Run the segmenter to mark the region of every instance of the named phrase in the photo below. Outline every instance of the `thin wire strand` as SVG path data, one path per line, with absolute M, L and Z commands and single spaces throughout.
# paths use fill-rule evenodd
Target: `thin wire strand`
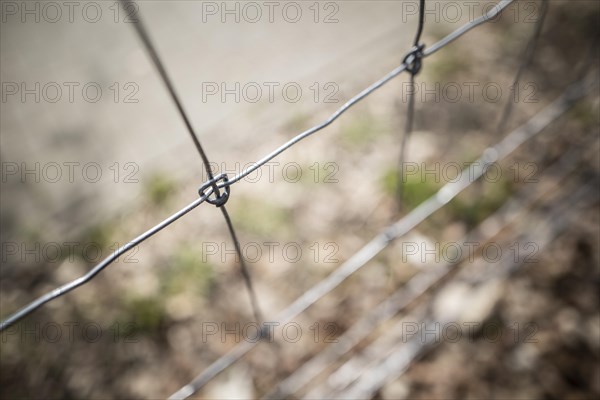
M 404 63 L 399 66 L 349 100 L 331 115 L 328 119 L 321 123 L 310 128 L 294 137 L 232 178 L 226 183 L 219 183 L 216 185 L 220 188 L 236 183 L 300 141 L 325 128 L 331 124 L 349 109 L 376 90 L 406 70 L 407 66 Z M 467 23 L 436 43 L 430 47 L 424 49 L 423 53 L 423 57 L 430 56 L 469 31 L 495 17 L 504 9 L 516 0 L 501 0 L 498 4 L 493 7 L 485 14 L 478 18 Z
M 423 32 L 425 19 L 425 0 L 420 0 L 419 9 L 419 21 L 417 30 L 415 38 L 413 44 L 414 46 L 418 46 Z
M 400 288 L 374 308 L 366 313 L 335 342 L 309 360 L 263 397 L 269 399 L 287 398 L 311 382 L 322 372 L 368 336 L 378 326 L 403 310 L 428 291 L 464 262 L 464 257 L 455 260 L 429 265 L 421 272 L 415 275 Z M 494 237 L 507 226 L 514 223 L 529 206 L 557 188 L 578 166 L 577 161 L 584 146 L 574 146 L 543 172 L 543 176 L 552 177 L 552 184 L 545 185 L 540 183 L 533 186 L 528 185 L 524 187 L 491 216 L 488 217 L 473 230 L 456 243 L 467 243 L 476 242 L 481 246 Z M 467 254 L 458 250 L 457 254 Z
M 229 215 L 224 206 L 219 208 L 221 208 L 231 236 L 234 243 L 235 249 L 240 261 L 242 277 L 243 277 L 250 299 L 252 308 L 256 322 L 261 323 L 265 321 L 259 305 L 257 296 L 253 286 L 251 277 L 248 269 L 245 263 L 241 249 L 241 247 Z
M 415 74 L 410 74 L 410 91 L 408 100 L 407 115 L 405 125 L 404 135 L 402 137 L 399 155 L 399 162 L 396 187 L 397 193 L 396 195 L 397 199 L 397 208 L 398 214 L 402 211 L 404 182 L 404 166 L 406 154 L 406 151 L 413 128 L 413 124 L 415 108 Z
M 304 398 L 314 398 L 318 397 L 335 399 L 350 398 L 371 398 L 375 392 L 387 382 L 399 378 L 424 350 L 431 346 L 442 344 L 434 340 L 422 340 L 417 333 L 405 343 L 400 341 L 391 349 L 387 348 L 381 358 L 376 356 L 371 361 L 363 360 L 362 370 L 351 373 L 345 369 L 343 377 L 346 382 L 336 382 L 339 386 L 326 393 L 320 392 L 314 389 Z M 525 225 L 525 231 L 520 234 L 523 241 L 537 243 L 540 251 L 544 249 L 566 229 L 568 223 L 573 222 L 577 211 L 597 203 L 598 199 L 597 182 L 591 182 L 576 188 L 568 195 L 552 201 L 543 207 L 547 213 L 556 217 L 549 220 L 538 216 L 540 223 Z M 504 280 L 522 264 L 523 260 L 515 259 L 508 254 L 504 254 L 499 261 L 494 263 L 493 267 L 477 278 L 477 283 L 488 282 L 494 279 Z M 423 326 L 433 326 L 434 322 L 440 325 L 451 322 L 453 318 L 445 315 L 441 318 L 436 318 L 423 318 Z M 337 368 L 339 374 L 347 363 Z M 370 346 L 364 351 L 368 354 L 372 352 Z M 476 282 L 468 281 L 472 286 Z
M 541 0 L 541 9 L 533 32 L 522 57 L 522 61 L 519 66 L 512 84 L 511 94 L 514 95 L 509 97 L 497 127 L 497 134 L 504 132 L 507 123 L 512 113 L 516 99 L 513 97 L 516 92 L 522 76 L 524 72 L 530 65 L 542 32 L 549 6 L 549 0 Z
M 415 109 L 415 77 L 417 73 L 411 70 L 410 81 L 410 88 L 407 114 L 404 133 L 401 142 L 399 157 L 399 163 L 396 186 L 397 190 L 397 205 L 398 215 L 401 211 L 403 202 L 404 176 L 404 166 L 406 149 L 408 145 L 409 139 L 413 129 L 413 125 Z M 419 17 L 419 23 L 413 46 L 416 49 L 420 45 L 420 41 L 424 27 L 425 19 L 425 0 L 420 0 Z
M 202 161 L 207 169 L 208 176 L 211 180 L 213 178 L 208 158 L 195 132 L 190 120 L 185 111 L 173 84 L 150 38 L 138 12 L 136 12 L 133 23 L 134 27 L 158 72 L 178 110 L 180 116 L 184 122 L 188 133 L 201 157 Z M 129 6 L 137 8 L 134 1 L 130 0 L 120 0 L 123 8 L 127 13 Z
M 505 130 L 514 108 L 513 103 L 517 100 L 513 97 L 517 92 L 522 75 L 531 63 L 538 40 L 541 33 L 548 8 L 548 0 L 541 0 L 542 9 L 541 10 L 532 33 L 521 58 L 521 62 L 514 77 L 509 96 L 502 113 L 499 122 L 496 127 L 496 136 L 499 137 Z M 478 184 L 474 185 L 475 195 L 478 198 L 482 196 L 483 186 L 480 181 Z M 529 142 L 529 146 L 533 146 L 533 142 Z
M 436 193 L 394 224 L 388 227 L 337 268 L 331 274 L 307 291 L 274 318 L 274 322 L 284 325 L 334 289 L 347 278 L 360 269 L 394 240 L 406 234 L 450 201 L 483 175 L 489 165 L 504 158 L 541 131 L 570 108 L 575 101 L 581 98 L 594 87 L 578 83 L 570 86 L 559 98 L 539 112 L 526 123 L 506 136 L 503 140 L 494 146 L 486 149 L 478 160 L 468 167 L 459 180 L 447 183 Z M 258 342 L 245 341 L 218 359 L 201 373 L 196 378 L 173 394 L 169 399 L 185 399 L 195 393 L 222 371 L 234 363 L 255 347 Z
M 213 181 L 214 177 L 208 157 L 197 135 L 173 85 L 157 51 L 150 38 L 138 12 L 133 25 L 150 56 L 169 92 L 172 99 L 175 104 L 191 138 L 201 158 L 208 175 L 209 181 Z M 253 288 L 250 272 L 243 255 L 233 224 L 224 204 L 219 206 L 234 244 L 235 249 L 239 260 L 241 273 L 247 289 L 256 321 L 262 322 L 262 315 L 256 294 Z M 127 11 L 127 6 L 134 2 L 131 0 L 121 0 L 124 9 Z M 217 186 L 213 185 L 215 196 L 219 197 L 221 195 Z
M 426 48 L 423 53 L 424 57 L 430 56 L 457 39 L 474 28 L 496 17 L 508 6 L 516 0 L 502 0 L 489 10 L 483 15 L 473 20 L 454 31 L 436 43 L 431 46 Z
M 191 203 L 187 206 L 129 242 L 122 246 L 84 275 L 45 294 L 19 310 L 0 323 L 0 332 L 2 331 L 48 302 L 69 292 L 87 283 L 104 269 L 118 258 L 171 224 L 203 203 L 212 192 L 212 187 L 210 192 L 204 196 L 199 198 Z

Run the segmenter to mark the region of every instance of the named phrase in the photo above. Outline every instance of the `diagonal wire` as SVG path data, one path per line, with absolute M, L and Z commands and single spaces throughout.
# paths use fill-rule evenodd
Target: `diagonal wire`
M 348 378 L 348 371 L 343 371 L 345 382 L 341 383 L 340 388 L 332 388 L 333 392 L 325 393 L 319 393 L 320 397 L 329 398 L 372 398 L 373 394 L 386 383 L 399 378 L 424 351 L 441 344 L 434 340 L 424 339 L 418 335 L 414 335 L 405 343 L 400 341 L 381 358 L 377 357 L 373 361 L 363 360 L 362 371 L 355 373 Z M 584 185 L 576 187 L 566 196 L 561 197 L 541 206 L 545 212 L 556 217 L 549 220 L 539 215 L 538 223 L 530 224 L 525 224 L 524 231 L 520 234 L 525 242 L 536 242 L 541 250 L 551 244 L 575 219 L 576 213 L 585 207 L 589 207 L 597 203 L 599 194 L 596 189 L 598 182 L 589 182 Z M 469 280 L 471 285 L 493 280 L 500 281 L 511 275 L 524 262 L 505 253 L 494 266 L 490 266 L 483 274 L 477 277 L 475 281 Z M 441 318 L 432 315 L 424 320 L 424 324 L 429 327 L 431 323 L 443 324 L 451 322 L 453 318 L 445 315 Z M 310 392 L 307 398 L 316 398 L 316 393 Z M 338 375 L 342 370 L 343 366 L 338 369 Z
M 191 138 L 201 158 L 208 175 L 209 181 L 214 179 L 210 163 L 187 114 L 184 109 L 182 104 L 161 60 L 150 38 L 138 12 L 133 23 L 135 29 L 143 43 L 169 92 L 172 99 L 175 104 Z M 240 267 L 243 278 L 248 291 L 255 319 L 259 322 L 263 321 L 262 315 L 252 283 L 251 276 L 243 255 L 241 249 L 233 224 L 224 203 L 218 208 L 220 208 L 232 239 L 240 263 Z M 120 0 L 126 12 L 128 5 L 133 4 L 133 0 Z M 219 189 L 214 184 L 213 186 L 216 197 L 220 196 Z
M 430 56 L 468 32 L 474 28 L 496 17 L 509 5 L 516 0 L 501 0 L 483 15 L 460 27 L 431 46 L 424 50 L 423 55 L 425 57 Z
M 321 130 L 331 124 L 354 105 L 407 69 L 406 64 L 402 64 L 349 100 L 325 121 L 299 134 L 241 172 L 226 183 L 215 183 L 214 177 L 204 184 L 210 184 L 202 197 L 171 216 L 144 234 L 132 241 L 138 244 L 147 239 L 162 229 L 155 229 L 160 226 L 171 223 L 194 208 L 215 192 L 217 197 L 216 189 L 231 185 L 239 181 L 297 143 L 316 132 Z M 469 31 L 493 18 L 515 0 L 502 0 L 485 14 L 480 17 L 469 22 L 428 48 L 423 51 L 423 58 L 433 54 Z M 59 288 L 33 301 L 28 305 L 20 309 L 0 323 L 0 332 L 52 299 L 59 297 L 66 293 Z M 133 247 L 123 246 L 115 251 L 115 253 L 92 269 L 93 272 L 99 267 L 99 272 L 123 254 L 129 251 Z M 61 287 L 61 288 L 73 286 L 70 290 L 81 285 L 80 280 L 88 276 L 87 274 Z M 56 294 L 50 297 L 51 293 Z
M 232 178 L 226 183 L 221 182 L 216 185 L 220 188 L 231 185 L 242 179 L 256 170 L 283 152 L 302 140 L 323 129 L 331 124 L 352 107 L 376 90 L 406 70 L 407 65 L 403 62 L 402 64 L 374 83 L 350 99 L 323 122 L 297 135 L 273 151 L 251 165 Z M 469 22 L 462 26 L 431 46 L 423 50 L 423 58 L 427 57 L 435 53 L 474 28 L 483 24 L 499 15 L 504 9 L 516 0 L 502 0 L 490 9 L 483 15 Z
M 435 265 L 427 265 L 425 270 L 415 275 L 400 288 L 373 309 L 366 313 L 335 342 L 309 360 L 264 397 L 270 399 L 287 398 L 308 384 L 327 368 L 367 337 L 376 328 L 406 308 L 460 266 L 464 261 L 464 256 L 456 260 L 448 261 Z M 556 189 L 578 166 L 577 162 L 585 145 L 573 147 L 543 172 L 545 176 L 552 177 L 553 184 L 546 185 L 539 183 L 534 186 L 525 186 L 499 209 L 493 215 L 488 217 L 473 230 L 456 243 L 466 243 L 475 242 L 481 244 L 490 240 L 507 226 L 514 223 L 522 215 L 525 210 L 544 196 Z M 457 251 L 457 254 L 468 254 L 466 252 Z
M 523 73 L 528 68 L 532 61 L 534 53 L 542 31 L 549 4 L 548 0 L 541 0 L 541 9 L 533 31 L 521 58 L 521 63 L 520 63 L 512 83 L 510 94 L 502 113 L 498 124 L 496 127 L 496 135 L 499 137 L 505 130 L 508 122 L 512 114 L 516 100 L 514 97 L 517 92 Z M 483 189 L 482 182 L 478 182 L 475 186 L 476 196 L 481 197 Z
M 513 96 L 509 96 L 508 100 L 506 104 L 497 127 L 497 134 L 503 133 L 514 108 L 514 95 L 518 88 L 522 76 L 524 72 L 531 64 L 543 27 L 549 7 L 549 0 L 541 0 L 541 9 L 533 32 L 522 57 L 522 61 L 519 66 L 511 87 L 511 91 Z
M 202 159 L 202 161 L 207 168 L 210 179 L 213 178 L 211 170 L 208 166 L 210 165 L 208 158 L 201 144 L 185 111 L 173 84 L 152 42 L 142 21 L 138 11 L 133 19 L 133 25 L 138 35 L 142 41 L 153 63 L 157 69 L 172 99 L 176 106 L 181 117 L 194 144 Z M 130 9 L 140 10 L 135 5 L 134 0 L 120 0 L 123 7 L 126 13 Z M 131 8 L 127 7 L 132 6 Z
M 264 318 L 260 308 L 256 294 L 252 282 L 251 276 L 242 253 L 239 240 L 238 239 L 229 215 L 224 205 L 220 207 L 229 230 L 231 236 L 234 243 L 235 249 L 240 261 L 241 271 L 250 299 L 252 308 L 256 322 L 260 323 L 264 322 Z
M 209 193 L 194 201 L 184 208 L 134 239 L 116 250 L 109 256 L 84 275 L 45 294 L 19 310 L 4 320 L 0 324 L 0 332 L 2 331 L 48 302 L 67 293 L 88 282 L 110 264 L 122 255 L 154 235 L 203 203 L 212 192 Z
M 275 322 L 284 325 L 341 284 L 344 280 L 363 267 L 394 240 L 404 235 L 441 208 L 483 175 L 490 165 L 504 158 L 537 134 L 563 114 L 578 100 L 597 87 L 597 82 L 593 85 L 585 85 L 580 81 L 568 88 L 560 97 L 540 111 L 526 123 L 512 132 L 494 146 L 487 148 L 479 158 L 461 174 L 461 178 L 446 184 L 436 193 L 394 224 L 391 225 L 365 245 L 356 253 L 324 279 L 303 294 L 274 318 Z M 221 372 L 234 363 L 255 347 L 258 342 L 244 341 L 218 359 L 189 383 L 178 390 L 169 398 L 176 399 L 188 398 Z

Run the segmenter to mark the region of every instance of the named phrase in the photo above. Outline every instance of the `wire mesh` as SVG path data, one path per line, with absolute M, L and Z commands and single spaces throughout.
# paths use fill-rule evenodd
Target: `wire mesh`
M 502 0 L 480 17 L 469 22 L 430 46 L 424 46 L 420 41 L 425 25 L 424 0 L 420 0 L 419 22 L 413 46 L 404 56 L 402 64 L 351 98 L 324 121 L 298 134 L 231 178 L 226 175 L 212 175 L 210 163 L 163 63 L 142 21 L 138 19 L 134 26 L 183 120 L 209 176 L 207 181 L 203 183 L 197 199 L 118 249 L 84 275 L 45 294 L 0 322 L 0 332 L 6 329 L 45 304 L 87 283 L 119 257 L 167 227 L 205 202 L 217 205 L 221 210 L 240 261 L 240 270 L 250 297 L 255 320 L 259 322 L 274 321 L 284 325 L 337 287 L 346 279 L 364 266 L 395 240 L 404 236 L 470 186 L 485 173 L 489 166 L 505 158 L 526 142 L 540 133 L 591 91 L 597 89 L 597 81 L 579 80 L 569 87 L 563 94 L 518 128 L 512 131 L 496 144 L 487 148 L 474 163 L 475 169 L 463 174 L 458 181 L 446 184 L 432 196 L 385 229 L 345 262 L 271 319 L 265 319 L 240 247 L 239 239 L 225 205 L 230 195 L 230 187 L 303 140 L 329 126 L 355 105 L 404 72 L 410 73 L 410 84 L 415 85 L 415 78 L 425 59 L 453 42 L 471 30 L 494 18 L 515 0 Z M 304 367 L 277 386 L 267 397 L 277 398 L 291 395 L 304 386 L 315 376 L 352 347 L 384 320 L 397 313 L 417 297 L 432 287 L 449 272 L 453 265 L 443 265 L 427 274 L 419 275 L 406 287 L 401 288 L 370 313 L 366 315 L 334 346 L 321 356 L 308 361 Z M 372 373 L 382 379 L 372 381 L 370 385 L 350 384 L 343 390 L 326 394 L 339 397 L 351 396 L 372 396 L 383 380 L 396 376 L 427 346 L 422 345 L 407 345 L 383 361 Z M 169 398 L 186 398 L 194 394 L 221 372 L 242 358 L 261 342 L 243 342 L 218 359 L 189 383 L 183 386 Z M 548 7 L 548 0 L 542 0 L 542 10 L 523 55 L 512 85 L 518 84 L 523 72 L 532 61 L 535 48 L 541 34 Z M 415 108 L 414 93 L 409 98 L 408 111 L 399 159 L 401 173 L 406 145 L 412 131 Z M 512 113 L 512 104 L 509 100 L 500 117 L 497 133 L 503 132 Z M 506 203 L 499 214 L 512 212 L 517 202 L 521 208 L 523 200 Z M 578 151 L 573 150 L 563 157 L 563 161 L 573 159 Z M 122 0 L 123 8 L 131 4 L 131 0 Z M 402 201 L 401 184 L 397 202 Z

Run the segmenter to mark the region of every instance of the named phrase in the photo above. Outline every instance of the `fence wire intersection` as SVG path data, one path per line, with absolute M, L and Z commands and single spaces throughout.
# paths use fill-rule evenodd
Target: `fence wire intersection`
M 424 26 L 424 0 L 420 0 L 419 22 L 413 46 L 404 56 L 401 64 L 347 101 L 324 121 L 298 134 L 231 178 L 224 174 L 214 175 L 211 170 L 209 160 L 188 117 L 162 62 L 142 22 L 138 19 L 133 23 L 137 32 L 182 118 L 208 173 L 208 178 L 198 189 L 199 197 L 175 213 L 119 248 L 85 274 L 41 296 L 0 322 L 0 332 L 12 325 L 47 303 L 87 283 L 121 256 L 167 227 L 205 202 L 215 205 L 221 210 L 240 261 L 241 273 L 248 291 L 256 322 L 266 322 L 261 311 L 233 224 L 225 207 L 232 186 L 299 142 L 328 127 L 356 104 L 404 72 L 410 73 L 411 86 L 422 65 L 422 60 L 432 55 L 473 29 L 496 17 L 515 0 L 501 0 L 484 14 L 460 27 L 431 46 L 426 46 L 420 42 Z M 437 192 L 401 218 L 387 227 L 331 273 L 278 313 L 272 321 L 282 324 L 289 322 L 339 285 L 371 260 L 395 240 L 405 235 L 441 208 L 483 176 L 489 166 L 507 157 L 524 143 L 537 135 L 593 89 L 599 83 L 582 80 L 573 84 L 557 99 L 537 113 L 524 124 L 512 131 L 496 144 L 487 148 L 473 164 L 465 169 L 458 180 L 446 184 Z M 190 382 L 175 392 L 169 399 L 181 399 L 190 397 L 221 372 L 239 360 L 259 343 L 244 341 L 215 361 Z M 531 61 L 533 53 L 541 32 L 548 7 L 548 0 L 541 0 L 543 8 L 516 75 L 514 82 L 518 83 L 523 71 Z M 400 168 L 402 168 L 406 143 L 413 128 L 414 102 L 414 93 L 410 95 L 406 125 L 400 151 Z M 510 100 L 500 117 L 497 133 L 502 132 L 512 111 Z M 131 0 L 120 0 L 123 7 L 127 7 Z M 398 198 L 400 205 L 401 195 L 399 191 Z

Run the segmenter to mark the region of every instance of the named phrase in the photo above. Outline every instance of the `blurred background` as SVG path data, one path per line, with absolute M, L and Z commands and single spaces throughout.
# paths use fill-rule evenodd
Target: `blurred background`
M 413 42 L 418 19 L 416 1 L 312 1 L 280 2 L 140 1 L 126 11 L 116 1 L 2 1 L 0 78 L 2 89 L 0 128 L 1 206 L 0 315 L 3 319 L 39 296 L 82 275 L 117 248 L 193 201 L 208 175 L 164 85 L 129 20 L 141 16 L 216 171 L 234 175 L 298 133 L 326 119 L 348 99 L 399 65 Z M 599 101 L 597 85 L 582 100 L 497 166 L 501 175 L 486 176 L 390 246 L 287 326 L 276 329 L 273 343 L 262 343 L 200 390 L 197 398 L 551 398 L 595 398 L 600 394 L 599 235 L 598 213 Z M 406 150 L 403 204 L 397 202 L 399 153 L 407 115 L 409 74 L 399 75 L 335 122 L 234 186 L 227 205 L 251 273 L 259 302 L 267 321 L 345 262 L 372 238 L 436 192 L 479 155 L 555 100 L 572 83 L 586 77 L 588 85 L 598 78 L 598 2 L 549 0 L 548 13 L 530 64 L 523 69 L 517 90 L 510 90 L 542 11 L 541 1 L 516 1 L 499 16 L 425 59 L 416 80 L 414 131 Z M 206 203 L 121 258 L 86 285 L 48 304 L 0 335 L 0 394 L 2 398 L 166 398 L 236 345 L 255 339 L 252 310 L 227 228 L 219 211 Z M 423 41 L 428 46 L 489 9 L 494 1 L 428 1 Z M 474 242 L 467 260 L 456 261 L 443 249 Z M 498 127 L 508 101 L 513 111 L 502 130 Z M 432 283 L 421 291 L 418 281 Z

